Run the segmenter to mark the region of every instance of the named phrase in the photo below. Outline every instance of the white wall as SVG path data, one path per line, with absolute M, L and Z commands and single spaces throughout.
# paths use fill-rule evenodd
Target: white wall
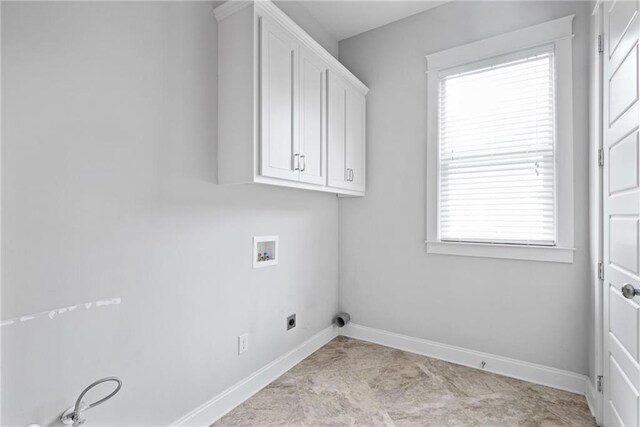
M 269 187 L 216 185 L 216 114 L 217 32 L 211 4 L 202 2 L 2 3 L 2 285 L 3 319 L 103 298 L 122 297 L 121 305 L 84 310 L 2 327 L 2 425 L 24 425 L 35 422 L 47 425 L 73 402 L 84 386 L 103 376 L 116 375 L 124 379 L 123 389 L 114 399 L 86 413 L 90 425 L 166 425 L 331 324 L 338 302 L 338 202 L 334 195 Z M 252 270 L 252 235 L 279 234 L 281 263 L 276 267 Z M 249 352 L 237 357 L 237 334 L 250 332 Z M 297 311 L 299 327 L 286 333 L 285 316 Z
M 371 89 L 367 98 L 367 197 L 340 200 L 340 309 L 351 312 L 354 323 L 586 374 L 588 370 L 587 341 L 589 295 L 588 264 L 588 126 L 588 31 L 590 8 L 589 2 L 453 2 L 340 42 L 340 60 Z M 574 160 L 576 254 L 574 264 L 561 264 L 435 255 L 427 255 L 425 249 L 426 80 L 425 61 L 426 54 L 564 16 L 574 13 Z

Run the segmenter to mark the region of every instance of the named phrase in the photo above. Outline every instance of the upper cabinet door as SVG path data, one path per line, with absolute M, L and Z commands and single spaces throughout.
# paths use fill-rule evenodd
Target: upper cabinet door
M 329 72 L 328 77 L 328 109 L 327 140 L 328 162 L 328 185 L 332 187 L 341 188 L 347 188 L 347 178 L 345 150 L 346 138 L 346 102 L 347 86 L 342 80 L 333 73 Z
M 260 174 L 264 176 L 292 180 L 298 180 L 300 165 L 298 151 L 298 105 L 297 86 L 299 45 L 295 38 L 286 30 L 276 23 L 263 17 L 260 22 L 261 29 L 260 34 L 260 83 L 261 105 Z
M 299 144 L 300 174 L 299 179 L 303 182 L 324 185 L 326 182 L 326 65 L 319 57 L 304 47 L 300 47 L 300 117 L 300 137 Z
M 365 192 L 365 97 L 330 71 L 328 81 L 328 186 L 361 192 Z
M 366 102 L 364 96 L 354 90 L 348 90 L 346 96 L 346 165 L 348 177 L 348 188 L 359 191 L 365 191 L 365 125 L 366 127 L 365 114 Z

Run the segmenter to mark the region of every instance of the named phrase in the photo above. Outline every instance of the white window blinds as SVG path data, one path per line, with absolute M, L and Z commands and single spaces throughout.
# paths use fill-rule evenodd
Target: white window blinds
M 439 232 L 441 241 L 479 242 L 540 245 L 555 245 L 556 238 L 555 213 L 555 171 L 554 52 L 550 47 L 489 65 L 485 64 L 444 77 L 440 80 L 439 109 Z

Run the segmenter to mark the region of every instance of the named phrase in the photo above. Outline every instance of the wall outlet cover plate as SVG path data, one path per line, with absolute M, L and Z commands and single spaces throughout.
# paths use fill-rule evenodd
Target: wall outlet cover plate
M 247 351 L 249 343 L 248 342 L 249 338 L 248 333 L 244 333 L 246 334 L 239 335 L 238 338 L 238 353 L 239 355 Z
M 287 330 L 289 330 L 295 328 L 297 324 L 296 321 L 296 315 L 295 313 L 287 317 Z

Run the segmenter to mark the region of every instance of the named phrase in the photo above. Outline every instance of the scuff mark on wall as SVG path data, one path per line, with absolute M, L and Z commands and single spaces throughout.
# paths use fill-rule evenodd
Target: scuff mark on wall
M 84 305 L 85 310 L 90 310 L 92 306 L 99 307 L 114 305 L 119 305 L 122 301 L 122 297 L 115 297 L 113 298 L 105 299 L 68 306 L 49 310 L 36 313 L 23 315 L 16 317 L 0 321 L 0 327 L 12 325 L 45 317 L 45 316 L 52 320 L 56 317 L 76 310 L 80 305 Z

